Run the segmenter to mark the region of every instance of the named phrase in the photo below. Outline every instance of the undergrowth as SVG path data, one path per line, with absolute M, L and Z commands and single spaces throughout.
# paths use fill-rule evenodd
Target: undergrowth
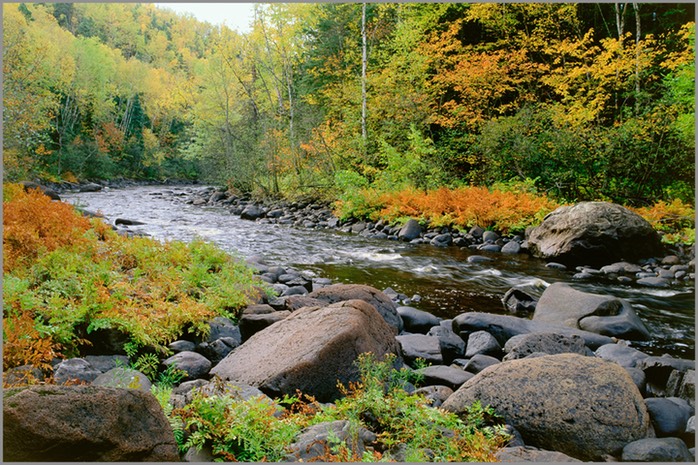
M 177 426 L 177 435 L 182 453 L 191 447 L 209 448 L 218 459 L 229 461 L 283 461 L 289 452 L 288 447 L 302 429 L 310 425 L 346 419 L 352 426 L 349 430 L 357 434 L 361 426 L 377 434 L 377 441 L 361 456 L 344 442 L 338 440 L 317 460 L 323 462 L 394 461 L 398 450 L 405 461 L 461 462 L 468 461 L 486 462 L 495 460 L 494 455 L 509 438 L 500 425 L 503 421 L 495 415 L 491 408 L 484 408 L 477 402 L 462 416 L 429 406 L 429 401 L 422 396 L 409 393 L 403 388 L 412 375 L 408 369 L 394 370 L 395 356 L 385 357 L 383 361 L 377 361 L 371 353 L 360 355 L 357 361 L 361 380 L 343 388 L 344 396 L 333 404 L 319 404 L 311 397 L 300 394 L 277 401 L 261 398 L 243 400 L 233 393 L 212 395 L 196 393 L 192 403 L 180 409 L 169 409 L 171 423 Z M 283 415 L 278 414 L 282 403 L 288 406 Z M 350 438 L 349 443 L 355 443 L 358 438 Z
M 402 224 L 412 217 L 427 227 L 448 227 L 464 230 L 476 225 L 505 233 L 523 233 L 527 227 L 540 225 L 546 215 L 562 205 L 545 195 L 537 192 L 527 182 L 515 183 L 501 183 L 490 188 L 473 186 L 452 188 L 442 187 L 428 192 L 411 188 L 398 191 L 381 192 L 369 187 L 350 189 L 335 203 L 335 214 L 343 220 L 354 218 L 374 221 L 383 220 L 393 224 Z M 649 207 L 627 207 L 647 220 L 662 236 L 663 242 L 670 244 L 678 243 L 691 244 L 695 243 L 695 207 L 678 199 L 668 202 L 661 200 Z
M 264 289 L 249 267 L 209 243 L 198 241 L 187 244 L 175 241 L 164 243 L 148 238 L 121 237 L 99 219 L 86 220 L 69 205 L 53 201 L 36 191 L 25 193 L 19 185 L 5 185 L 3 191 L 4 224 L 3 239 L 4 262 L 3 307 L 3 369 L 28 364 L 49 371 L 51 360 L 58 355 L 77 356 L 88 342 L 87 337 L 94 331 L 107 328 L 119 330 L 129 337 L 129 347 L 134 352 L 143 347 L 164 351 L 167 345 L 187 331 L 203 335 L 208 329 L 207 321 L 218 315 L 237 318 L 239 311 Z

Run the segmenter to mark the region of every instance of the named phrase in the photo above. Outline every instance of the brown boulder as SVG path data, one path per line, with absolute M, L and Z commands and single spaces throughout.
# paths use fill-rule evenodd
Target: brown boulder
M 372 305 L 391 327 L 393 327 L 396 334 L 403 330 L 403 322 L 393 301 L 384 293 L 370 286 L 353 284 L 349 285 L 341 284 L 335 284 L 320 289 L 310 293 L 308 297 L 332 304 L 332 303 L 356 299 L 364 301 Z
M 535 256 L 570 266 L 582 265 L 601 266 L 624 260 L 635 260 L 661 254 L 663 249 L 659 236 L 649 223 L 637 214 L 619 205 L 606 202 L 584 202 L 571 206 L 560 207 L 546 216 L 541 225 L 531 231 L 528 240 L 529 251 Z
M 297 389 L 324 402 L 338 398 L 340 393 L 337 387 L 338 380 L 345 385 L 350 381 L 358 381 L 358 368 L 353 364 L 360 353 L 373 352 L 379 360 L 387 353 L 399 354 L 399 347 L 395 339 L 393 330 L 378 313 L 374 307 L 361 300 L 351 300 L 322 307 L 304 307 L 287 318 L 255 334 L 212 369 L 211 374 L 236 383 L 248 384 L 257 387 L 270 396 L 293 395 Z
M 158 402 L 151 394 L 136 390 L 88 386 L 55 386 L 37 386 L 22 390 L 4 390 L 3 407 L 3 419 L 4 461 L 31 461 L 70 462 L 87 461 L 143 461 L 170 462 L 180 460 L 172 430 Z
M 559 354 L 509 361 L 488 367 L 457 390 L 442 406 L 445 410 L 461 413 L 477 399 L 484 405 L 490 405 L 510 424 L 519 431 L 527 445 L 560 452 L 582 460 L 597 460 L 606 455 L 618 455 L 627 443 L 647 437 L 650 422 L 643 398 L 627 372 L 615 363 L 575 354 Z

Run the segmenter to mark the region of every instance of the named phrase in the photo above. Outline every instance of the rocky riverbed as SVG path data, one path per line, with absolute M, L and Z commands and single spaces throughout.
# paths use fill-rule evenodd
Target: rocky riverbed
M 247 257 L 262 279 L 274 287 L 277 295 L 248 306 L 237 324 L 220 317 L 210 322 L 211 331 L 207 340 L 183 339 L 170 344 L 173 355 L 160 361 L 188 372 L 188 378 L 175 389 L 174 403 L 179 406 L 189 402 L 195 389 L 213 391 L 219 379 L 243 388 L 244 395 L 281 396 L 300 389 L 327 403 L 337 399 L 336 381 L 357 379 L 353 362 L 359 353 L 396 354 L 403 364 L 422 371 L 423 383 L 411 388 L 433 400 L 433 406 L 460 413 L 474 399 L 493 406 L 506 420 L 514 439 L 498 454 L 501 461 L 694 461 L 695 365 L 693 360 L 643 352 L 641 342 L 653 336 L 630 302 L 617 296 L 588 292 L 579 285 L 588 279 L 602 279 L 659 289 L 690 285 L 694 278 L 693 249 L 677 248 L 666 255 L 593 267 L 549 262 L 549 267 L 574 267 L 569 281 L 549 284 L 538 297 L 516 287 L 500 295 L 501 314 L 467 311 L 445 318 L 419 308 L 420 297 L 365 285 L 337 283 L 309 272 L 256 256 Z M 437 247 L 462 247 L 483 252 L 468 255 L 468 261 L 491 260 L 491 254 L 524 254 L 530 247 L 525 237 L 500 237 L 496 233 L 475 228 L 467 233 L 444 230 L 418 230 L 412 222 L 400 228 L 378 223 L 340 222 L 326 206 L 309 203 L 260 205 L 212 188 L 196 187 L 179 196 L 182 204 L 227 207 L 231 213 L 262 224 L 284 224 L 309 229 L 338 229 L 352 235 L 373 236 L 398 242 L 429 243 Z M 69 436 L 60 432 L 69 425 L 56 423 L 55 415 L 37 422 L 35 413 L 38 403 L 51 413 L 55 397 L 28 392 L 12 395 L 13 403 L 5 402 L 5 419 L 12 418 L 19 436 L 32 430 L 32 444 L 48 444 L 23 451 L 6 447 L 13 442 L 5 434 L 6 459 L 26 459 L 24 454 L 54 448 L 64 440 L 63 448 L 70 449 Z M 147 379 L 133 384 L 134 372 L 125 377 L 118 346 L 102 353 L 55 363 L 56 384 L 72 384 L 77 380 L 99 386 L 131 385 L 147 391 Z M 85 423 L 85 436 L 103 439 L 105 424 Z M 173 459 L 167 440 L 153 439 L 165 451 L 160 458 Z M 189 450 L 183 459 L 200 461 L 208 458 Z M 84 388 L 67 386 L 53 389 L 72 395 Z M 117 228 L 129 235 L 134 229 L 122 222 Z M 163 427 L 152 427 L 152 436 L 161 438 Z M 138 423 L 142 412 L 135 410 L 130 421 Z M 427 368 L 416 368 L 419 359 L 428 361 Z M 87 461 L 107 457 L 98 451 Z M 137 457 L 133 451 L 123 451 L 123 457 Z M 289 456 L 289 460 L 311 457 Z

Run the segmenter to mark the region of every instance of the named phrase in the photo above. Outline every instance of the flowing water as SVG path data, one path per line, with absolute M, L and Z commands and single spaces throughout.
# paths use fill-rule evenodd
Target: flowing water
M 148 234 L 160 240 L 177 240 L 188 241 L 199 238 L 213 242 L 228 252 L 243 258 L 262 256 L 268 264 L 294 267 L 337 282 L 367 284 L 380 289 L 391 288 L 408 296 L 419 295 L 422 300 L 412 305 L 443 318 L 451 318 L 468 310 L 504 314 L 501 298 L 508 289 L 516 286 L 537 298 L 550 283 L 561 281 L 570 283 L 579 290 L 624 298 L 631 303 L 653 336 L 651 342 L 633 343 L 640 350 L 657 355 L 668 353 L 681 358 L 695 359 L 695 291 L 693 283 L 667 289 L 656 289 L 610 282 L 605 280 L 579 282 L 571 280 L 573 273 L 546 268 L 545 262 L 523 254 L 509 255 L 460 249 L 456 247 L 443 248 L 362 237 L 331 230 L 300 229 L 289 226 L 251 222 L 232 215 L 223 207 L 186 205 L 185 201 L 191 191 L 191 187 L 150 186 L 108 190 L 94 193 L 63 194 L 64 200 L 92 211 L 99 211 L 113 222 L 117 217 L 141 221 L 145 225 L 129 226 L 131 230 Z M 467 263 L 467 257 L 474 254 L 487 256 L 491 261 Z

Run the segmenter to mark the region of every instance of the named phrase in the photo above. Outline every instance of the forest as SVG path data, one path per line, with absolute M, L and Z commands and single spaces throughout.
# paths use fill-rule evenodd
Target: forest
M 55 182 L 106 179 L 197 179 L 255 195 L 354 201 L 353 213 L 362 214 L 357 201 L 371 193 L 429 192 L 471 186 L 498 187 L 536 192 L 561 202 L 601 199 L 638 207 L 676 199 L 693 205 L 695 192 L 695 31 L 693 3 L 601 3 L 258 3 L 250 33 L 240 33 L 145 3 L 7 3 L 3 5 L 3 177 L 6 182 L 37 178 Z

